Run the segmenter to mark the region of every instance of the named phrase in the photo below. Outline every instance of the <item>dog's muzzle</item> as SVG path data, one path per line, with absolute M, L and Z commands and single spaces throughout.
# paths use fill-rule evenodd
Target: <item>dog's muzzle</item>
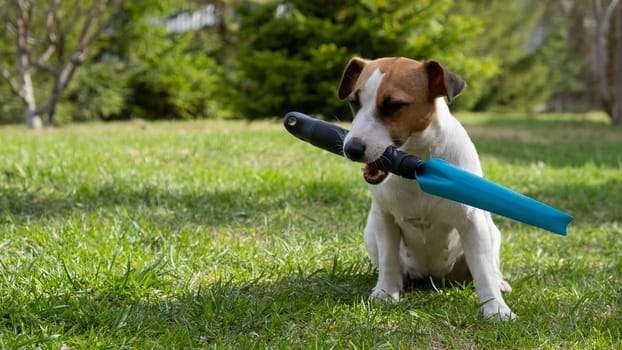
M 359 138 L 354 137 L 349 140 L 344 146 L 344 155 L 349 159 L 353 161 L 364 162 L 366 146 L 364 142 Z M 380 183 L 388 176 L 388 172 L 384 170 L 379 169 L 375 167 L 371 163 L 366 165 L 363 169 L 363 176 L 366 182 L 370 184 L 375 185 Z

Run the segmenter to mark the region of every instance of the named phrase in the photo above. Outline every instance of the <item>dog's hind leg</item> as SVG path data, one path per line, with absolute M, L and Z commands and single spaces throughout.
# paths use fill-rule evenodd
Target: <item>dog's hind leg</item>
M 471 272 L 483 315 L 486 318 L 496 318 L 504 320 L 514 319 L 516 316 L 510 309 L 505 302 L 501 294 L 499 263 L 499 244 L 500 237 L 497 237 L 498 231 L 494 232 L 490 228 L 488 219 L 483 211 L 476 210 L 470 217 L 460 231 L 463 244 L 465 258 Z
M 485 213 L 487 217 L 488 227 L 489 227 L 492 243 L 492 248 L 494 256 L 496 270 L 496 274 L 499 282 L 499 287 L 502 293 L 511 293 L 512 289 L 509 283 L 504 280 L 500 267 L 500 255 L 499 255 L 501 243 L 501 234 L 498 228 L 494 223 L 490 214 L 489 213 Z

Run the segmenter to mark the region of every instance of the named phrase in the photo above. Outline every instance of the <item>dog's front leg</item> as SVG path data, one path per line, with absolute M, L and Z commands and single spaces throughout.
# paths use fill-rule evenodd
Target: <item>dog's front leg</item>
M 504 320 L 510 320 L 515 318 L 516 316 L 510 309 L 505 302 L 501 294 L 499 276 L 501 275 L 496 257 L 498 252 L 493 251 L 499 247 L 495 243 L 484 213 L 478 210 L 470 216 L 471 220 L 466 223 L 464 228 L 460 232 L 463 243 L 465 257 L 470 270 L 481 307 L 482 314 L 486 318 L 498 318 Z
M 403 287 L 403 279 L 401 271 L 399 252 L 401 236 L 401 232 L 395 221 L 391 215 L 383 211 L 372 200 L 372 204 L 364 234 L 365 236 L 365 244 L 373 263 L 377 266 L 379 275 L 376 286 L 373 288 L 372 297 L 385 300 L 391 298 L 397 302 L 399 299 L 399 294 Z

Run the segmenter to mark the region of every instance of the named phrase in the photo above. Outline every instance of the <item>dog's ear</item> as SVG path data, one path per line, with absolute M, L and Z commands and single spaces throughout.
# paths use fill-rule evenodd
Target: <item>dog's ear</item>
M 358 78 L 361 72 L 367 63 L 369 61 L 358 57 L 353 57 L 349 62 L 346 67 L 343 73 L 339 87 L 338 93 L 338 97 L 343 100 L 351 93 Z
M 424 64 L 428 77 L 428 82 L 431 100 L 441 96 L 446 96 L 448 103 L 451 103 L 454 98 L 466 87 L 466 83 L 457 75 L 444 68 L 441 64 L 433 60 L 427 60 Z

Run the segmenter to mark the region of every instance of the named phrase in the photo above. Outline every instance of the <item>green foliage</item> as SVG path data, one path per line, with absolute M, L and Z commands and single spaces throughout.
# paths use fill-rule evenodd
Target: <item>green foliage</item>
M 296 109 L 329 117 L 347 118 L 349 112 L 345 103 L 337 100 L 336 92 L 342 71 L 349 58 L 355 55 L 371 58 L 386 56 L 405 56 L 422 60 L 436 57 L 450 69 L 465 77 L 474 91 L 461 104 L 466 107 L 472 105 L 477 98 L 480 87 L 498 72 L 496 62 L 492 57 L 469 58 L 463 52 L 483 29 L 479 21 L 452 10 L 452 1 L 315 1 L 311 2 L 300 0 L 282 4 L 269 4 L 258 8 L 254 6 L 240 10 L 242 20 L 238 34 L 241 43 L 238 56 L 240 75 L 239 83 L 240 91 L 236 104 L 242 114 L 250 118 L 280 115 L 289 110 Z
M 492 55 L 498 63 L 497 74 L 486 83 L 472 108 L 478 110 L 494 109 L 499 110 L 528 110 L 548 101 L 553 93 L 562 91 L 575 92 L 583 87 L 577 78 L 584 59 L 570 52 L 568 37 L 572 36 L 569 18 L 547 13 L 547 6 L 554 2 L 528 2 L 497 0 L 489 0 L 480 2 L 457 2 L 456 7 L 460 11 L 476 14 L 486 30 L 482 34 L 482 40 L 476 40 L 471 43 L 470 57 L 475 58 L 484 55 Z
M 336 92 L 343 69 L 352 56 L 375 58 L 386 56 L 405 56 L 420 60 L 435 59 L 465 79 L 468 88 L 454 103 L 452 110 L 527 109 L 548 101 L 555 94 L 581 94 L 585 90 L 586 78 L 579 78 L 588 53 L 582 40 L 573 40 L 573 28 L 589 16 L 590 6 L 574 4 L 569 15 L 560 1 L 484 0 L 480 1 L 426 0 L 350 0 L 288 1 L 260 0 L 246 1 L 228 0 L 214 1 L 149 0 L 129 2 L 100 39 L 88 50 L 94 55 L 78 72 L 59 109 L 59 120 L 81 120 L 127 118 L 165 119 L 216 118 L 232 116 L 251 119 L 279 116 L 290 110 L 298 110 L 332 119 L 348 119 L 350 114 L 347 104 L 337 99 Z M 163 20 L 200 9 L 208 4 L 215 6 L 218 18 L 215 26 L 181 34 L 166 33 Z M 0 90 L 0 121 L 21 120 L 20 101 L 11 95 L 4 85 Z M 13 49 L 9 32 L 0 29 L 0 65 L 14 73 Z M 40 103 L 51 89 L 48 75 L 35 75 L 37 99 Z M 42 31 L 44 12 L 36 13 L 36 30 Z M 71 14 L 72 9 L 63 5 L 60 14 Z M 76 42 L 74 33 L 66 38 L 68 45 Z M 35 51 L 37 56 L 46 46 L 41 44 Z
M 98 53 L 92 63 L 95 71 L 88 69 L 80 75 L 69 96 L 73 101 L 77 101 L 81 105 L 76 108 L 81 114 L 74 114 L 74 118 L 87 119 L 97 116 L 103 119 L 121 119 L 132 118 L 155 119 L 189 119 L 227 116 L 227 112 L 222 109 L 222 99 L 216 96 L 223 71 L 213 58 L 206 55 L 203 49 L 207 44 L 197 45 L 196 38 L 200 33 L 168 34 L 161 24 L 154 19 L 165 18 L 178 9 L 183 2 L 173 1 L 153 0 L 148 2 L 130 2 L 124 13 L 115 20 L 115 30 L 108 33 L 98 44 Z M 89 111 L 88 115 L 81 111 Z
M 13 95 L 8 86 L 8 84 L 4 84 L 4 82 L 0 81 L 0 124 L 23 122 L 23 114 L 22 107 L 19 100 Z
M 130 112 L 131 116 L 149 119 L 190 119 L 222 116 L 219 111 L 219 104 L 214 97 L 218 87 L 222 73 L 214 60 L 200 51 L 190 52 L 186 50 L 193 37 L 191 32 L 178 37 L 161 48 L 148 50 L 138 63 L 137 71 L 130 80 L 131 98 Z
M 486 98 L 480 101 L 479 108 L 501 110 L 512 110 L 517 109 L 528 110 L 539 104 L 546 103 L 555 92 L 575 92 L 583 86 L 576 80 L 581 67 L 581 60 L 571 56 L 565 45 L 564 39 L 559 32 L 548 36 L 545 43 L 533 52 L 527 53 L 516 61 L 506 63 L 506 68 L 491 84 L 491 88 Z
M 0 76 L 0 124 L 15 122 L 21 122 L 23 114 L 20 103 L 13 95 L 7 82 Z M 6 30 L 0 30 L 0 70 L 10 68 L 15 58 L 15 53 L 13 45 L 14 41 Z M 0 6 L 9 6 L 2 0 L 0 0 Z M 4 16 L 0 13 L 0 21 L 5 20 Z
M 119 118 L 125 106 L 125 100 L 130 90 L 128 84 L 131 71 L 128 70 L 123 63 L 113 61 L 96 62 L 86 65 L 79 71 L 75 81 L 67 90 L 64 97 L 69 101 L 71 110 L 66 112 L 71 116 L 71 120 L 80 121 L 102 119 L 106 120 L 110 119 Z

